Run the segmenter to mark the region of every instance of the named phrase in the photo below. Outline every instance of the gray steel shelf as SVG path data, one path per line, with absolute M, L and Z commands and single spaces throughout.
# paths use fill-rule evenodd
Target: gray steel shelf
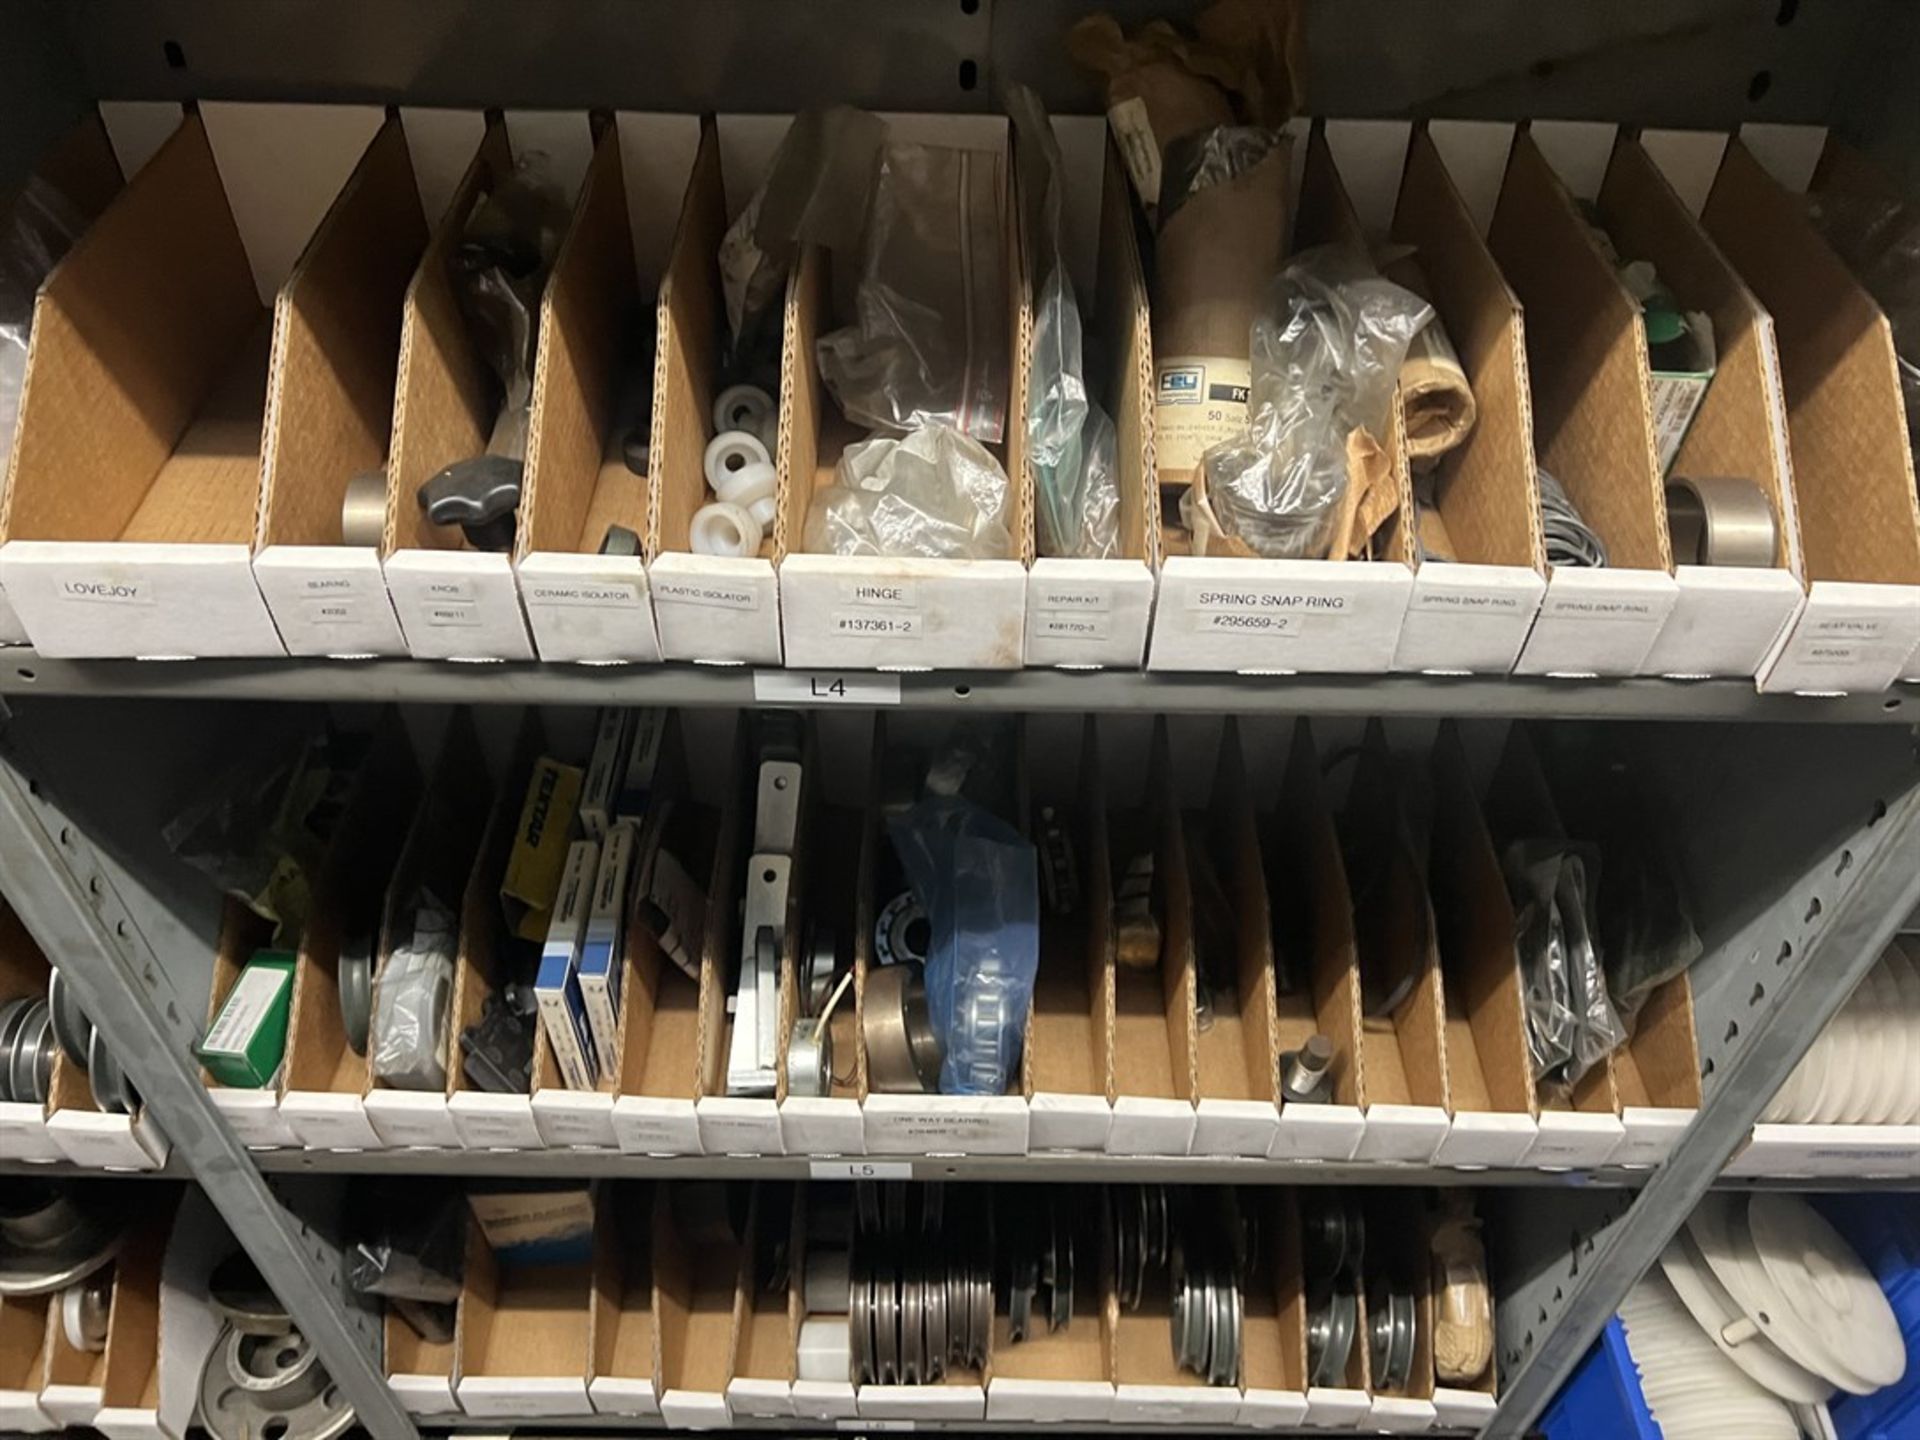
M 1434 717 L 1480 715 L 1558 720 L 1603 719 L 1911 724 L 1920 721 L 1920 689 L 1906 686 L 1884 694 L 1824 697 L 1760 694 L 1746 681 L 1566 680 L 1513 677 L 1192 675 L 1025 670 L 1006 672 L 927 672 L 898 675 L 901 705 L 927 709 L 1068 712 L 1140 710 L 1174 713 L 1277 711 L 1290 714 Z M 757 704 L 752 668 L 685 665 L 614 667 L 574 665 L 440 663 L 400 659 L 340 661 L 294 659 L 162 661 L 50 659 L 28 649 L 0 650 L 0 695 L 206 700 L 582 705 L 643 704 L 689 707 L 743 707 Z

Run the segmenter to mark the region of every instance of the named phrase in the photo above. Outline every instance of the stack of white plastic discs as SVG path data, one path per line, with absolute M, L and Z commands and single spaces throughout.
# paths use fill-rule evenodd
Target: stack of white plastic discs
M 1790 1407 L 1751 1379 L 1712 1344 L 1661 1273 L 1655 1270 L 1642 1279 L 1623 1303 L 1620 1312 L 1632 1360 L 1639 1374 L 1647 1407 L 1665 1440 L 1799 1440 L 1799 1430 Z
M 1920 1125 L 1920 947 L 1898 941 L 1887 950 L 1820 1035 L 1761 1116 L 1763 1121 L 1775 1123 Z

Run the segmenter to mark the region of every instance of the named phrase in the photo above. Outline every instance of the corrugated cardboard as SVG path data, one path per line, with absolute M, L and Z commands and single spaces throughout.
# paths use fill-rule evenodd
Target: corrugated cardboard
M 591 1413 L 588 1390 L 593 1289 L 591 1265 L 500 1265 L 475 1224 L 470 1226 L 459 1318 L 456 1397 L 467 1415 L 493 1417 L 577 1416 Z
M 1031 479 L 1025 461 L 1024 409 L 1028 354 L 1012 343 L 1006 438 L 996 452 L 1012 482 L 1008 528 L 1015 546 L 1011 558 L 986 560 L 882 559 L 803 554 L 798 551 L 812 497 L 831 481 L 843 450 L 861 437 L 827 396 L 814 359 L 817 338 L 834 327 L 824 252 L 810 250 L 797 268 L 788 292 L 783 348 L 778 466 L 784 491 L 774 539 L 786 657 L 789 665 L 917 670 L 941 668 L 1018 669 L 1024 650 L 1027 567 L 1032 558 Z M 986 116 L 890 116 L 893 141 L 955 146 L 986 153 L 1006 172 L 1009 130 L 1003 118 Z M 1008 205 L 1006 232 L 1010 343 L 1029 326 L 1024 261 Z
M 1588 230 L 1560 176 L 1529 131 L 1517 135 L 1489 235 L 1489 246 L 1526 311 L 1527 355 L 1538 463 L 1560 481 L 1579 513 L 1607 545 L 1609 564 L 1603 570 L 1553 569 L 1540 612 L 1515 670 L 1523 674 L 1624 675 L 1638 671 L 1678 599 L 1666 532 L 1664 491 L 1654 450 L 1645 338 L 1639 310 Z
M 589 1370 L 589 1397 L 596 1413 L 651 1417 L 659 1413 L 658 1347 L 654 1319 L 654 1286 L 651 1257 L 654 1199 L 646 1185 L 605 1185 L 599 1197 L 596 1225 Z
M 1920 639 L 1920 534 L 1912 457 L 1905 431 L 1890 328 L 1878 308 L 1806 221 L 1803 203 L 1769 175 L 1739 139 L 1730 144 L 1701 216 L 1703 224 L 1774 319 L 1780 384 L 1808 585 L 1807 603 L 1762 676 L 1763 690 L 1827 693 L 1883 690 L 1899 675 Z

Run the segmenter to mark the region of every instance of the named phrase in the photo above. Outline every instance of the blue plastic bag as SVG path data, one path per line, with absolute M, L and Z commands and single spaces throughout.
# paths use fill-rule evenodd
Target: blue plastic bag
M 984 808 L 955 794 L 932 794 L 889 821 L 891 837 L 908 881 L 931 923 L 925 978 L 930 1020 L 945 1049 L 939 1084 L 943 1094 L 1001 1095 L 1018 1068 L 1037 966 L 1040 907 L 1037 850 L 1012 827 Z

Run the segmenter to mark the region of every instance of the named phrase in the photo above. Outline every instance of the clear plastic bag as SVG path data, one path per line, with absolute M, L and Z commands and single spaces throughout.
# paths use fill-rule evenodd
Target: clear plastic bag
M 854 251 L 862 232 L 887 125 L 880 118 L 847 105 L 798 114 L 775 153 L 761 186 L 726 232 L 719 251 L 719 266 L 730 337 L 729 373 L 741 378 L 765 372 L 761 358 L 770 351 L 771 367 L 777 375 L 781 307 L 789 271 L 803 244 L 817 244 L 832 250 Z
M 5 233 L 0 235 L 0 476 L 7 472 L 23 386 L 35 298 L 40 285 L 84 229 L 87 218 L 65 193 L 39 174 L 30 177 L 11 208 Z
M 1420 297 L 1380 276 L 1362 249 L 1331 245 L 1304 251 L 1286 264 L 1252 330 L 1249 425 L 1244 435 L 1210 448 L 1203 457 L 1205 500 L 1190 492 L 1184 501 L 1191 529 L 1217 529 L 1267 558 L 1325 558 L 1349 487 L 1348 440 L 1358 430 L 1371 437 L 1383 434 L 1407 348 L 1433 311 Z M 1203 503 L 1210 515 L 1191 514 Z
M 411 939 L 393 949 L 376 976 L 371 1062 L 375 1079 L 394 1088 L 430 1091 L 444 1089 L 449 1009 L 457 947 L 457 932 L 454 913 L 430 894 L 421 896 Z
M 902 438 L 880 436 L 848 446 L 836 468 L 835 482 L 816 493 L 806 523 L 805 550 L 818 554 L 971 559 L 1010 558 L 1013 552 L 1007 521 L 1010 487 L 1005 471 L 981 444 L 944 425 L 928 425 Z
M 1592 848 L 1555 840 L 1525 840 L 1509 845 L 1502 864 L 1516 907 L 1516 941 L 1524 990 L 1529 1047 L 1536 1078 L 1544 1083 L 1571 1086 L 1628 1038 L 1626 1029 L 1612 1005 L 1597 942 L 1594 901 L 1599 875 L 1599 857 Z
M 1118 552 L 1119 494 L 1116 433 L 1112 421 L 1088 393 L 1084 380 L 1081 318 L 1073 286 L 1059 252 L 1062 163 L 1058 143 L 1038 96 L 1025 86 L 1015 86 L 1007 104 L 1017 132 L 1023 169 L 1022 192 L 1030 201 L 1027 232 L 1034 245 L 1033 272 L 1044 277 L 1036 289 L 1026 427 L 1029 461 L 1035 473 L 1037 537 L 1040 553 L 1049 557 L 1104 559 Z
M 466 1208 L 461 1195 L 446 1196 L 421 1212 L 416 1195 L 410 1205 L 390 1207 L 382 1213 L 386 1222 L 371 1236 L 355 1243 L 347 1257 L 347 1283 L 354 1292 L 435 1304 L 457 1303 L 461 1293 L 464 1254 Z
M 997 153 L 910 144 L 889 144 L 883 149 L 864 236 L 852 324 L 820 338 L 816 348 L 820 374 L 848 419 L 873 429 L 906 431 L 942 423 L 989 444 L 1003 439 L 1009 390 L 1009 360 L 1004 207 L 1006 184 Z
M 912 890 L 929 918 L 930 937 L 925 979 L 930 1019 L 945 1048 L 939 1088 L 943 1094 L 1001 1095 L 1017 1072 L 1038 961 L 1039 889 L 1037 850 L 1011 826 L 958 792 L 959 778 L 945 784 L 937 767 L 924 798 L 888 822 L 893 843 Z
M 548 153 L 530 149 L 519 154 L 512 175 L 480 200 L 468 217 L 451 263 L 456 294 L 476 348 L 499 384 L 501 412 L 521 437 L 497 453 L 524 456 L 524 415 L 530 410 L 541 297 L 569 218 L 569 205 Z

